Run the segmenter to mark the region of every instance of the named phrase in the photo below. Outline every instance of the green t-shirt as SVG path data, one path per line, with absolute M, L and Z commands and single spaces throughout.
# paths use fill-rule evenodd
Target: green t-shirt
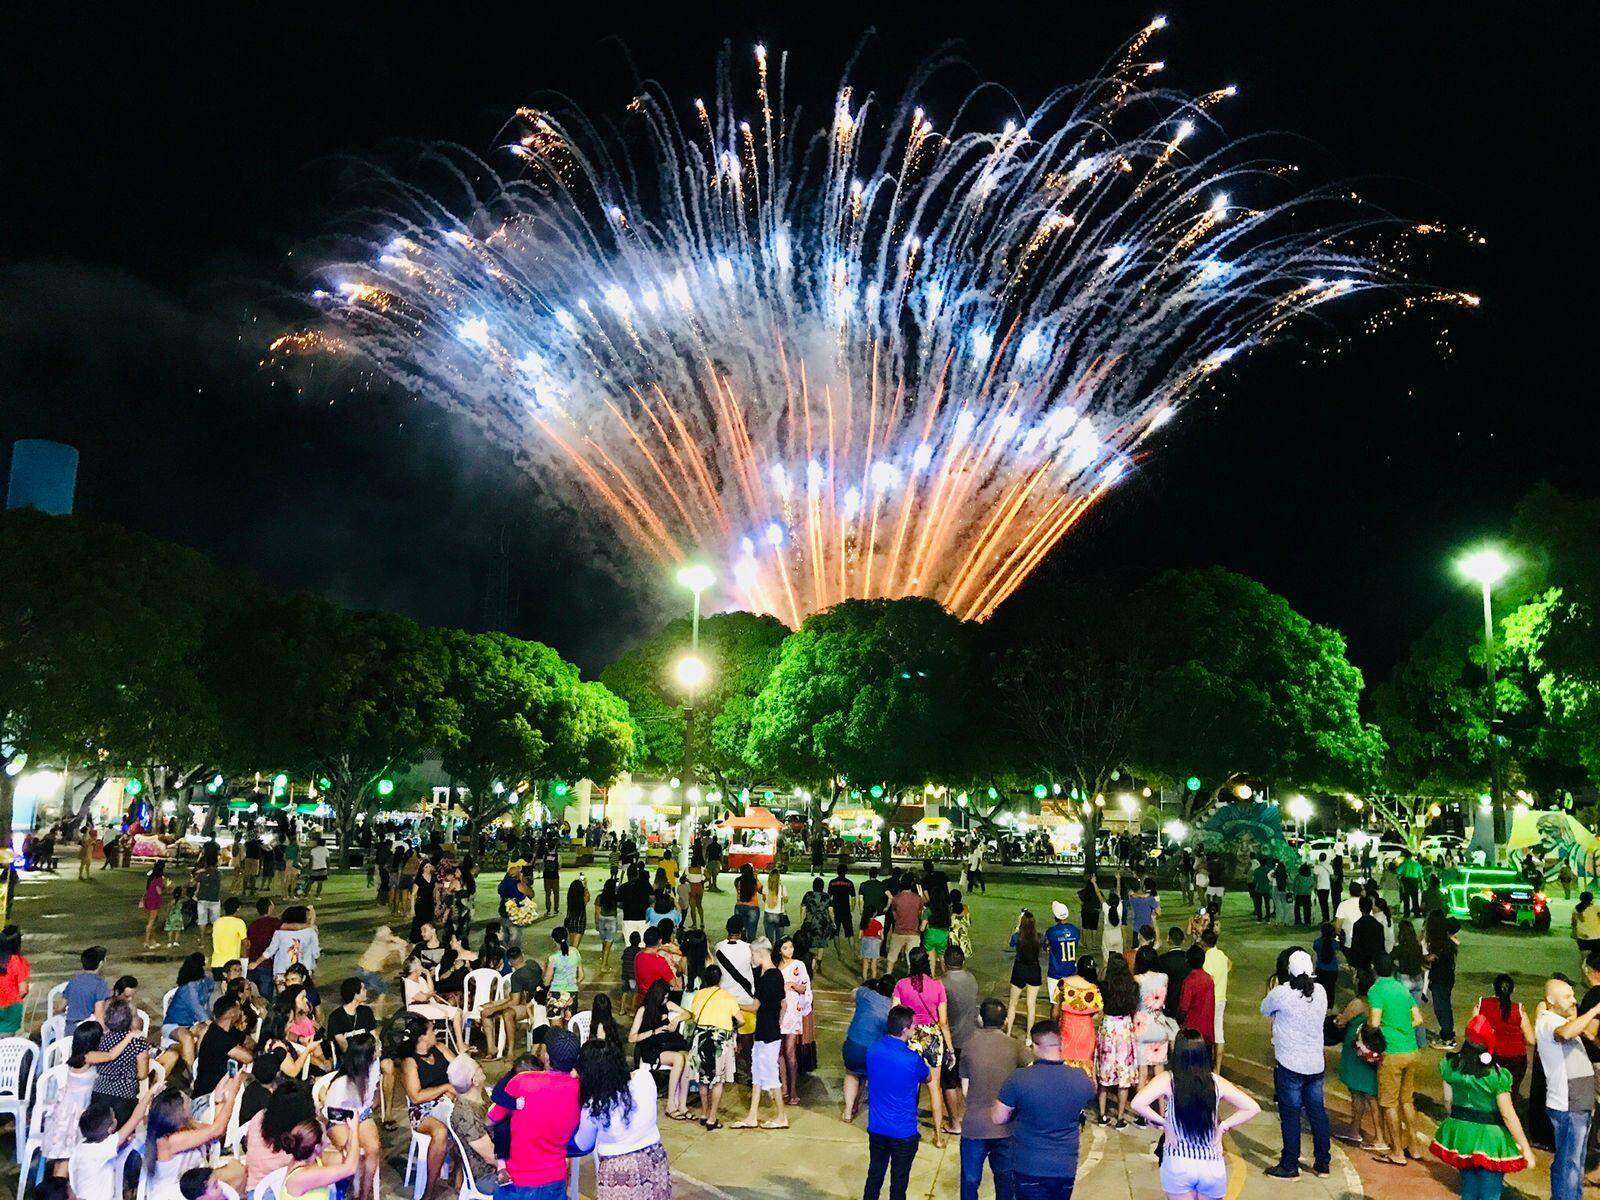
M 1291 877 L 1291 890 L 1293 895 L 1300 896 L 1310 896 L 1314 889 L 1314 878 L 1311 874 L 1301 875 L 1297 873 Z
M 1397 873 L 1400 878 L 1420 880 L 1423 876 L 1423 868 L 1421 863 L 1413 858 L 1404 860 L 1400 863 Z
M 1412 1011 L 1415 1003 L 1409 989 L 1398 978 L 1386 977 L 1375 981 L 1369 990 L 1367 1000 L 1372 1009 L 1382 1009 L 1381 1029 L 1387 1044 L 1386 1054 L 1402 1053 L 1416 1048 L 1416 1034 L 1412 1019 Z

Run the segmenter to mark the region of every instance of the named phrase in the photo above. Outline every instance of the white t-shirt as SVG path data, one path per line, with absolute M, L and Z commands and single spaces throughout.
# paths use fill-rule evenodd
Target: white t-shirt
M 713 959 L 722 971 L 721 987 L 733 995 L 742 1006 L 755 1003 L 754 998 L 749 992 L 718 960 L 718 956 L 727 959 L 744 979 L 753 981 L 750 946 L 742 941 L 727 940 L 715 945 Z
M 1315 890 L 1326 891 L 1331 889 L 1332 879 L 1331 869 L 1325 860 L 1320 860 L 1312 866 Z
M 1535 1024 L 1536 1047 L 1546 1078 L 1546 1108 L 1560 1112 L 1587 1112 L 1593 1109 L 1596 1096 L 1596 1086 L 1593 1066 L 1588 1057 L 1581 1036 L 1565 1040 L 1557 1038 L 1557 1032 L 1568 1019 L 1557 1013 L 1548 1011 L 1539 1016 Z
M 308 860 L 311 872 L 323 872 L 328 869 L 329 855 L 326 846 L 320 845 L 313 845 L 308 851 Z
M 80 1200 L 118 1200 L 122 1190 L 113 1165 L 119 1150 L 118 1141 L 114 1133 L 94 1143 L 81 1142 L 72 1152 L 69 1159 L 69 1182 L 72 1194 Z
M 1352 940 L 1354 923 L 1361 917 L 1359 897 L 1349 897 L 1342 901 L 1338 906 L 1335 913 L 1335 918 L 1339 926 L 1344 943 L 1348 946 Z
M 624 1115 L 621 1104 L 614 1104 L 601 1121 L 596 1122 L 585 1105 L 575 1140 L 580 1145 L 587 1145 L 593 1137 L 595 1151 L 599 1157 L 614 1157 L 646 1149 L 660 1142 L 658 1123 L 656 1086 L 648 1067 L 640 1067 L 630 1076 L 629 1091 L 633 1101 L 632 1113 Z

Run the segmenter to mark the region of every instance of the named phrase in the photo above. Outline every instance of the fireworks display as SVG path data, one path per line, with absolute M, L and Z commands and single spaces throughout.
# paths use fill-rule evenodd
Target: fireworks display
M 1235 89 L 1187 97 L 1154 86 L 1162 65 L 1147 54 L 1160 18 L 1133 37 L 1099 79 L 1052 95 L 1032 115 L 995 130 L 965 129 L 960 105 L 945 128 L 912 97 L 892 109 L 842 86 L 824 126 L 802 133 L 784 104 L 784 61 L 755 48 L 753 93 L 743 110 L 730 82 L 715 99 L 682 107 L 648 87 L 627 108 L 629 154 L 583 118 L 530 109 L 518 113 L 515 172 L 498 173 L 464 152 L 442 151 L 467 202 L 395 182 L 393 203 L 357 251 L 325 269 L 320 344 L 358 355 L 423 398 L 467 414 L 561 499 L 605 519 L 645 563 L 710 562 L 723 606 L 772 613 L 791 624 L 846 597 L 931 595 L 961 617 L 983 619 L 1005 600 L 1211 377 L 1327 301 L 1377 289 L 1398 304 L 1477 301 L 1409 285 L 1372 246 L 1389 225 L 1358 209 L 1334 213 L 1338 192 L 1291 192 L 1292 171 L 1221 135 L 1209 111 Z

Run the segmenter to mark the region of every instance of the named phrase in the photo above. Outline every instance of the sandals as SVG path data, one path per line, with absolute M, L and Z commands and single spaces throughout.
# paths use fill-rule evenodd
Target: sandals
M 1390 1165 L 1408 1166 L 1411 1160 L 1402 1155 L 1397 1158 L 1389 1154 L 1374 1154 L 1374 1161 Z
M 711 1120 L 707 1121 L 702 1119 L 700 1122 L 707 1131 L 715 1131 L 724 1128 L 723 1124 L 717 1120 Z
M 770 1120 L 760 1123 L 760 1128 L 766 1130 L 775 1130 L 788 1129 L 791 1124 L 786 1120 L 779 1122 Z

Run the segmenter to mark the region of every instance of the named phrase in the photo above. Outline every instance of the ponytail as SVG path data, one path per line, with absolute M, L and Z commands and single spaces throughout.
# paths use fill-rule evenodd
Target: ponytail
M 560 955 L 564 957 L 569 953 L 568 932 L 565 926 L 557 926 L 552 931 L 552 936 L 558 948 Z

